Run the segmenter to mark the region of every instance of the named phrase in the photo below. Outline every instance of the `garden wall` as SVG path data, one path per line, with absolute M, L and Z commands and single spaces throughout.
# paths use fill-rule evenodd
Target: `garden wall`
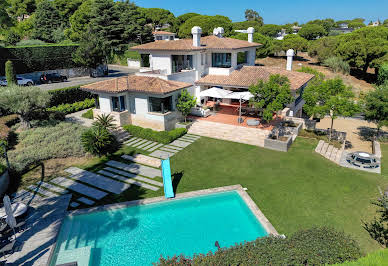
M 26 78 L 31 79 L 36 83 L 40 84 L 40 76 L 45 73 L 59 73 L 60 75 L 64 75 L 68 77 L 69 78 L 87 76 L 89 76 L 90 72 L 89 68 L 77 67 L 78 68 L 60 69 L 40 71 L 22 74 L 18 74 L 18 76 Z
M 264 139 L 264 148 L 268 148 L 269 149 L 278 151 L 287 152 L 291 145 L 293 141 L 291 134 L 290 136 L 284 136 L 288 138 L 287 139 L 286 141 L 282 141 L 274 139 L 268 138 Z
M 139 69 L 141 67 L 141 63 L 140 60 L 132 59 L 128 58 L 127 60 L 128 68 Z

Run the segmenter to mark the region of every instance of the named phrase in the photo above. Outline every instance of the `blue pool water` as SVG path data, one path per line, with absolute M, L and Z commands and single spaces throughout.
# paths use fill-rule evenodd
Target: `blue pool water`
M 245 241 L 250 241 L 268 234 L 236 191 L 230 191 L 203 196 L 125 208 L 82 215 L 66 217 L 63 223 L 58 237 L 57 246 L 53 259 L 59 258 L 57 262 L 67 262 L 62 260 L 65 256 L 69 260 L 70 254 L 76 257 L 81 255 L 76 252 L 90 247 L 91 265 L 99 265 L 103 266 L 112 265 L 149 265 L 153 262 L 157 262 L 161 255 L 165 257 L 180 254 L 191 256 L 196 253 L 205 253 L 216 250 L 215 244 L 217 240 L 221 247 L 227 247 Z

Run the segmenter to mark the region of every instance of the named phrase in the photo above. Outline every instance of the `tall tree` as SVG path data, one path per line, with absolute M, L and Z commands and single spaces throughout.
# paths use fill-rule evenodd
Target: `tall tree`
M 327 35 L 327 32 L 323 26 L 316 24 L 307 24 L 303 26 L 302 27 L 298 34 L 302 37 L 308 40 L 313 40 Z
M 364 27 L 351 33 L 339 36 L 340 40 L 339 44 L 335 52 L 344 59 L 352 67 L 361 69 L 365 74 L 369 67 L 377 68 L 385 61 L 388 54 L 388 28 L 384 27 Z
M 64 26 L 68 26 L 69 24 L 69 19 L 79 7 L 82 3 L 84 1 L 80 0 L 53 0 L 53 4 L 54 6 L 58 11 L 61 18 L 61 21 Z
M 13 25 L 12 20 L 9 15 L 7 11 L 7 7 L 9 6 L 8 2 L 5 0 L 0 0 L 0 31 L 3 30 L 4 30 Z
M 60 26 L 61 22 L 59 13 L 53 5 L 51 1 L 47 0 L 41 0 L 38 4 L 36 9 L 34 21 L 34 29 L 32 34 L 33 38 L 48 42 L 55 42 L 54 33 Z
M 355 103 L 353 98 L 354 96 L 352 92 L 351 87 L 346 86 L 340 78 L 323 81 L 319 86 L 308 86 L 304 91 L 302 96 L 306 103 L 303 108 L 306 113 L 310 116 L 315 116 L 321 118 L 327 115 L 331 117 L 331 126 L 329 139 L 331 139 L 334 121 L 338 116 L 342 116 L 347 117 L 351 116 L 358 111 L 358 105 Z
M 256 21 L 260 23 L 262 26 L 263 24 L 263 19 L 259 14 L 258 12 L 252 9 L 246 9 L 245 12 L 245 19 L 248 21 Z
M 388 126 L 388 83 L 385 84 L 366 94 L 363 100 L 364 104 L 365 118 L 369 121 L 371 121 L 375 123 L 377 127 L 377 137 L 379 137 L 380 129 L 384 126 Z
M 253 41 L 257 43 L 260 43 L 261 45 L 259 49 L 256 49 L 256 57 L 259 58 L 264 58 L 272 54 L 273 52 L 273 40 L 269 37 L 263 35 L 259 33 L 254 33 L 253 36 Z M 247 41 L 248 37 L 248 34 L 244 33 L 240 33 L 236 35 L 231 36 L 233 38 Z
M 263 117 L 265 121 L 269 122 L 273 120 L 273 114 L 278 111 L 283 109 L 286 105 L 290 103 L 292 99 L 290 88 L 290 83 L 287 77 L 283 76 L 276 74 L 278 75 L 271 75 L 268 81 L 259 80 L 258 83 L 249 87 L 249 91 L 253 94 L 253 98 L 251 98 L 250 103 L 252 104 L 257 108 L 263 108 Z
M 17 84 L 17 80 L 14 66 L 12 61 L 8 60 L 5 64 L 5 73 L 8 86 L 9 85 L 13 85 Z
M 321 20 L 319 19 L 310 21 L 305 24 L 313 24 L 322 26 L 325 29 L 326 33 L 326 34 L 330 32 L 330 30 L 336 26 L 336 22 L 332 19 L 329 18 Z
M 36 1 L 34 0 L 8 0 L 10 5 L 8 9 L 8 11 L 14 19 L 20 17 L 22 21 L 26 15 L 30 15 L 35 12 L 36 6 Z
M 173 26 L 175 23 L 176 19 L 173 13 L 172 13 L 168 10 L 160 8 L 141 8 L 141 10 L 148 23 L 152 24 L 154 31 L 156 27 L 161 27 L 165 24 L 170 24 L 168 25 Z
M 308 45 L 308 41 L 305 39 L 299 36 L 300 35 L 288 34 L 290 35 L 286 35 L 283 40 L 283 50 L 286 51 L 289 49 L 293 49 L 296 53 L 299 51 L 303 51 L 307 49 Z
M 276 36 L 281 30 L 281 26 L 273 24 L 266 24 L 259 28 L 259 33 L 260 33 L 266 36 L 271 37 L 276 37 Z
M 79 7 L 70 17 L 69 20 L 70 26 L 65 31 L 65 35 L 70 39 L 73 41 L 79 41 L 83 33 L 87 31 L 92 15 L 91 13 L 92 11 L 93 0 L 85 0 Z
M 196 26 L 200 26 L 202 29 L 202 34 L 206 36 L 207 35 L 211 35 L 213 32 L 214 28 L 219 27 L 223 27 L 225 31 L 225 35 L 229 35 L 231 33 L 232 29 L 232 25 L 231 20 L 227 17 L 218 15 L 214 16 L 198 15 L 200 16 L 195 16 L 189 19 L 183 24 L 180 26 L 179 31 L 179 37 L 184 38 L 192 37 L 191 36 L 191 31 L 192 27 Z

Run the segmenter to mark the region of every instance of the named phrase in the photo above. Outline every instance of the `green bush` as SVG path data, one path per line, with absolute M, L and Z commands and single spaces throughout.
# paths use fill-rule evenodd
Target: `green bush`
M 81 115 L 82 117 L 88 119 L 92 119 L 94 118 L 93 113 L 93 109 L 89 109 L 89 110 Z
M 45 125 L 20 132 L 18 136 L 19 143 L 16 149 L 8 151 L 9 160 L 12 168 L 18 171 L 22 171 L 30 166 L 35 165 L 41 161 L 56 158 L 64 158 L 72 156 L 76 157 L 80 157 L 85 155 L 80 138 L 86 127 L 74 123 L 64 122 L 60 122 L 58 123 L 54 121 Z
M 213 253 L 194 255 L 192 259 L 181 255 L 166 259 L 161 258 L 158 265 L 317 265 L 339 263 L 358 259 L 361 255 L 360 248 L 355 240 L 341 232 L 338 232 L 330 228 L 322 227 L 324 228 L 313 228 L 306 230 L 302 230 L 285 239 L 278 237 L 271 236 L 259 238 L 254 241 L 236 245 L 229 248 L 223 248 Z
M 0 175 L 6 171 L 7 167 L 5 165 L 1 164 L 0 165 Z
M 59 69 L 70 68 L 79 66 L 72 60 L 72 55 L 78 47 L 78 45 L 56 45 L 51 45 L 18 46 L 12 47 L 0 48 L 0 76 L 5 74 L 4 64 L 7 60 L 11 60 L 15 62 L 15 71 L 19 74 L 52 69 Z
M 377 83 L 380 85 L 386 83 L 384 82 L 388 82 L 388 63 L 384 63 L 386 64 L 381 65 L 380 69 L 379 67 L 378 76 Z
M 138 126 L 132 125 L 124 125 L 123 128 L 127 131 L 133 136 L 153 141 L 159 142 L 165 144 L 167 144 L 184 135 L 187 133 L 187 129 L 183 128 L 180 128 L 174 129 L 170 131 L 156 131 L 149 128 L 143 128 Z
M 94 95 L 89 92 L 81 90 L 79 86 L 71 86 L 73 87 L 68 87 L 60 89 L 52 90 L 49 91 L 51 98 L 49 106 L 51 107 L 56 106 L 63 104 L 68 104 L 83 101 L 86 99 L 92 99 Z
M 93 126 L 93 127 L 84 132 L 81 137 L 82 144 L 85 151 L 90 153 L 94 155 L 100 156 L 113 153 L 118 149 L 119 145 L 114 135 L 104 128 L 103 127 Z
M 5 64 L 5 74 L 8 84 L 8 85 L 13 84 L 17 84 L 16 74 L 15 71 L 14 66 L 12 61 L 8 60 Z
M 334 265 L 351 266 L 361 266 L 380 265 L 387 265 L 388 259 L 388 249 L 384 249 L 369 254 L 366 256 L 356 261 L 342 263 L 340 264 L 336 264 Z
M 333 72 L 338 73 L 349 74 L 350 70 L 350 68 L 349 64 L 341 59 L 340 57 L 333 56 L 324 60 L 323 65 L 327 67 L 333 71 Z
M 47 44 L 45 42 L 37 39 L 32 39 L 28 40 L 22 40 L 17 43 L 16 42 L 16 46 L 30 46 L 43 45 Z
M 48 108 L 46 109 L 50 112 L 60 112 L 66 114 L 72 113 L 86 109 L 94 107 L 95 103 L 94 99 L 86 99 L 83 101 L 77 102 L 69 104 L 63 104 L 56 106 Z

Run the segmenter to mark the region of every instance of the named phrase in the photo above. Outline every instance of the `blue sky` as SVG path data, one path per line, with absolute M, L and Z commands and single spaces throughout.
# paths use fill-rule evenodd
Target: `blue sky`
M 367 23 L 371 20 L 375 21 L 378 19 L 383 20 L 388 18 L 388 0 L 221 0 L 178 0 L 133 0 L 138 5 L 144 7 L 156 7 L 168 9 L 178 16 L 185 13 L 192 12 L 210 15 L 226 15 L 234 21 L 240 21 L 244 20 L 244 10 L 248 8 L 258 11 L 263 18 L 265 23 L 284 24 L 284 23 L 297 21 L 301 23 L 314 19 L 320 18 L 321 19 L 329 17 L 338 20 L 360 17 L 365 18 Z

